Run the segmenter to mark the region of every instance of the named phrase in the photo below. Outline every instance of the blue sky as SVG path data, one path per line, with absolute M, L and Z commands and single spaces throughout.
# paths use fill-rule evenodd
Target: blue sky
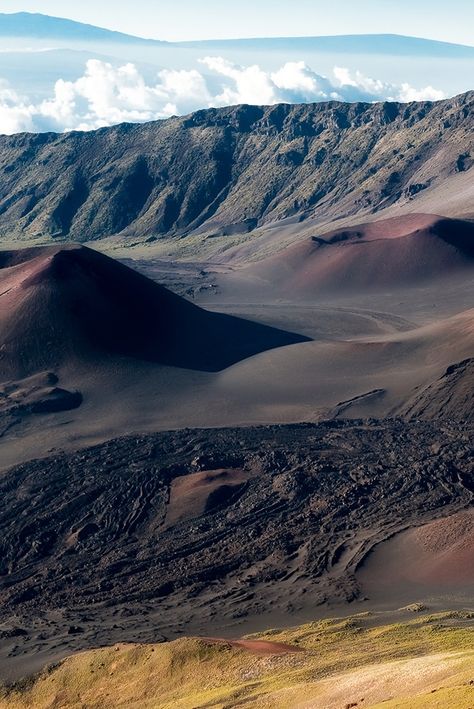
M 360 33 L 398 33 L 474 45 L 474 0 L 361 0 L 234 0 L 230 3 L 223 0 L 82 0 L 0 0 L 0 10 L 4 12 L 30 11 L 65 17 L 138 35 L 171 40 L 235 37 L 314 35 Z

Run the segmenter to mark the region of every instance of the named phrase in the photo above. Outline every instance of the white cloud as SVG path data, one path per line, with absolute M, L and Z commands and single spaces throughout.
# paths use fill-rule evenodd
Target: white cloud
M 353 95 L 356 101 L 356 94 L 360 93 L 363 101 L 371 98 L 369 97 L 379 97 L 379 99 L 404 102 L 419 101 L 435 101 L 443 99 L 445 96 L 443 92 L 430 86 L 420 89 L 416 89 L 406 82 L 399 86 L 391 84 L 365 76 L 357 70 L 353 77 L 349 70 L 343 67 L 335 67 L 333 71 L 336 81 L 339 85 L 342 93 L 348 95 Z
M 444 98 L 444 93 L 430 86 L 423 88 L 425 89 L 418 90 L 407 83 L 402 83 L 398 96 L 398 100 L 402 102 L 423 101 L 423 100 L 436 101 Z
M 201 108 L 230 105 L 241 103 L 262 104 L 320 102 L 328 100 L 357 101 L 395 100 L 399 101 L 436 100 L 443 98 L 443 93 L 429 86 L 420 90 L 406 83 L 398 86 L 367 77 L 359 72 L 352 74 L 345 68 L 335 66 L 332 79 L 320 76 L 303 62 L 288 62 L 277 71 L 267 72 L 257 65 L 242 67 L 220 57 L 206 57 L 199 61 L 207 70 L 206 75 L 197 69 L 185 70 L 164 69 L 158 73 L 156 83 L 149 86 L 134 64 L 115 67 L 109 63 L 92 59 L 87 62 L 84 75 L 75 81 L 57 80 L 52 97 L 36 104 L 19 94 L 5 82 L 0 80 L 0 133 L 13 133 L 23 131 L 46 131 L 88 130 L 124 122 L 142 122 L 187 113 Z
M 100 60 L 88 60 L 85 74 L 75 82 L 60 80 L 56 82 L 53 98 L 42 102 L 37 108 L 40 115 L 49 118 L 55 128 L 59 130 L 78 129 L 90 129 L 125 122 L 139 122 L 167 117 L 175 113 L 184 113 L 206 104 L 211 100 L 203 76 L 197 70 L 185 71 L 163 70 L 158 75 L 159 82 L 152 86 L 148 86 L 136 67 L 130 63 L 118 68 Z
M 0 80 L 0 132 L 8 134 L 14 133 L 20 131 L 34 130 L 34 122 L 32 118 L 32 107 L 28 106 L 25 99 L 17 94 L 8 84 L 6 81 Z
M 222 93 L 215 95 L 210 103 L 215 106 L 222 106 L 242 103 L 253 104 L 270 104 L 275 103 L 275 86 L 270 76 L 257 65 L 246 67 L 240 67 L 220 57 L 207 57 L 199 61 L 213 73 L 232 80 L 223 86 Z
M 289 62 L 276 72 L 272 73 L 271 76 L 273 82 L 281 94 L 291 98 L 305 102 L 333 99 L 338 101 L 342 98 L 335 86 L 326 78 L 316 74 L 302 61 L 298 62 Z

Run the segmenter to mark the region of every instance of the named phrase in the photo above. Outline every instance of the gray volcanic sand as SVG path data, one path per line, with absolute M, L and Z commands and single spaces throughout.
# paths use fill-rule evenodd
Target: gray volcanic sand
M 462 574 L 472 554 L 472 518 L 458 517 L 472 501 L 472 428 L 456 425 L 397 421 L 335 421 L 312 425 L 182 431 L 118 439 L 87 450 L 19 465 L 0 477 L 0 491 L 5 507 L 0 523 L 3 553 L 1 558 L 0 655 L 3 677 L 18 677 L 79 649 L 120 642 L 153 642 L 186 634 L 231 637 L 334 615 L 347 615 L 381 606 L 377 565 L 373 577 L 361 583 L 361 574 L 393 535 L 423 523 L 433 526 L 429 534 L 422 534 L 428 580 L 436 558 L 456 550 L 449 572 L 457 581 L 438 592 L 436 585 L 406 590 L 403 577 L 391 583 L 391 596 L 383 611 L 391 614 L 407 603 L 429 600 L 430 611 L 473 606 L 468 584 Z M 381 573 L 390 566 L 391 553 L 379 563 Z M 404 570 L 403 554 L 394 560 Z M 407 575 L 415 567 L 407 558 Z
M 460 274 L 448 281 L 404 289 L 321 300 L 315 303 L 292 303 L 270 298 L 259 303 L 241 304 L 245 287 L 233 289 L 233 303 L 226 292 L 194 299 L 209 309 L 235 315 L 310 337 L 313 341 L 279 348 L 253 356 L 217 373 L 162 366 L 125 358 L 111 358 L 94 366 L 66 365 L 58 369 L 60 385 L 83 394 L 83 403 L 77 410 L 32 417 L 11 425 L 2 438 L 2 468 L 59 449 L 71 450 L 123 434 L 188 427 L 246 425 L 320 420 L 335 415 L 356 416 L 386 416 L 399 411 L 413 396 L 416 387 L 426 387 L 443 375 L 448 366 L 473 356 L 474 350 L 474 278 Z
M 370 269 L 362 282 L 356 280 L 347 288 L 338 288 L 336 283 L 317 293 L 305 287 L 297 294 L 298 277 L 284 293 L 279 287 L 280 277 L 266 265 L 250 263 L 253 252 L 248 241 L 209 260 L 179 264 L 153 259 L 153 249 L 114 249 L 143 273 L 209 310 L 238 316 L 312 339 L 259 353 L 219 371 L 199 371 L 117 355 L 92 362 L 65 361 L 55 370 L 60 386 L 82 393 L 84 403 L 77 409 L 10 420 L 0 429 L 1 468 L 62 451 L 72 451 L 119 436 L 163 430 L 316 421 L 329 418 L 384 417 L 400 413 L 416 393 L 440 379 L 448 367 L 474 355 L 474 283 L 472 266 L 448 245 L 430 241 L 423 232 L 423 248 L 417 251 L 418 262 L 409 279 L 383 278 L 370 288 Z M 357 579 L 369 600 L 351 607 L 308 604 L 299 614 L 279 604 L 291 583 L 283 580 L 276 584 L 272 625 L 281 625 L 379 607 L 390 612 L 418 600 L 434 608 L 472 607 L 472 516 L 464 512 L 426 527 L 402 532 L 374 549 L 357 571 Z M 167 627 L 157 609 L 143 601 L 136 607 L 123 606 L 106 613 L 101 609 L 79 613 L 72 607 L 40 612 L 25 630 L 21 618 L 10 617 L 2 652 L 10 656 L 15 677 L 84 646 L 84 637 L 63 629 L 80 624 L 86 631 L 88 645 L 130 641 L 158 641 L 172 628 L 174 635 L 194 633 L 235 636 L 268 628 L 269 619 L 258 612 L 239 619 L 238 612 L 248 601 L 237 594 L 230 605 L 235 604 L 236 618 L 224 628 L 213 618 L 188 617 L 183 624 L 177 614 Z M 218 488 L 252 484 L 253 477 L 239 468 L 228 469 L 223 459 L 216 468 L 183 475 L 171 489 L 166 525 L 191 524 L 186 500 L 192 500 L 199 513 L 205 512 L 207 501 Z M 297 225 L 267 232 L 265 247 L 267 256 L 293 238 Z M 390 255 L 398 238 L 404 245 L 403 258 L 395 262 L 400 269 L 407 255 L 404 229 L 390 240 Z M 377 255 L 370 268 L 375 269 L 385 253 L 376 240 Z M 441 247 L 424 260 L 423 253 L 433 242 Z M 449 275 L 442 271 L 443 256 L 449 255 Z M 454 553 L 455 569 L 448 560 Z M 49 637 L 59 629 L 53 644 Z M 302 560 L 294 559 L 294 571 Z M 414 512 L 413 523 L 420 523 Z

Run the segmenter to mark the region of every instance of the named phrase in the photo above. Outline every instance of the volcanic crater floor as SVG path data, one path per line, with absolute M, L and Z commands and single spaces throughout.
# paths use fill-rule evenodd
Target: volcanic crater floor
M 16 679 L 76 651 L 121 642 L 157 642 L 186 635 L 231 637 L 306 620 L 381 606 L 379 583 L 384 574 L 393 574 L 393 553 L 388 555 L 387 570 L 380 549 L 405 531 L 471 513 L 474 494 L 474 459 L 472 426 L 458 423 L 363 419 L 305 424 L 225 429 L 185 430 L 121 438 L 72 454 L 65 453 L 13 467 L 0 477 L 0 494 L 5 512 L 0 523 L 0 657 L 3 679 Z M 468 607 L 473 590 L 457 582 L 417 589 L 417 579 L 401 575 L 391 581 L 390 610 L 412 602 L 427 602 L 431 608 Z M 458 563 L 465 565 L 472 528 L 462 516 L 458 541 L 455 522 L 448 524 L 452 544 L 464 547 Z M 444 547 L 433 543 L 425 552 L 424 565 L 443 562 Z

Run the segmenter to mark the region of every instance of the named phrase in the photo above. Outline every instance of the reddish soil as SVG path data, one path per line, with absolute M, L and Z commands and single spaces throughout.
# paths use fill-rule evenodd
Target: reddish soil
M 272 284 L 280 294 L 293 300 L 304 299 L 323 293 L 359 292 L 390 288 L 400 288 L 429 281 L 435 278 L 445 278 L 461 270 L 471 269 L 474 264 L 474 221 L 441 218 L 434 215 L 414 214 L 350 227 L 316 236 L 288 247 L 275 255 L 243 269 L 244 274 L 253 278 L 257 283 Z
M 78 361 L 115 368 L 109 357 L 121 358 L 126 357 L 154 363 L 205 371 L 219 371 L 242 359 L 271 348 L 303 341 L 307 338 L 230 316 L 207 312 L 124 265 L 102 254 L 82 246 L 42 248 L 0 253 L 0 339 L 2 343 L 0 362 L 0 380 L 10 378 L 19 379 L 44 370 L 57 370 L 60 366 Z
M 165 522 L 166 526 L 171 526 L 179 521 L 189 520 L 197 517 L 221 503 L 225 499 L 232 497 L 252 476 L 251 472 L 238 469 L 220 469 L 195 473 L 174 479 L 170 487 L 170 498 Z
M 397 594 L 403 601 L 407 593 L 412 595 L 412 600 L 417 600 L 416 595 L 429 596 L 434 592 L 449 593 L 464 589 L 472 594 L 474 590 L 474 510 L 471 508 L 401 533 L 376 547 L 366 560 L 359 572 L 359 578 L 363 588 L 372 590 L 371 596 L 390 598 Z

